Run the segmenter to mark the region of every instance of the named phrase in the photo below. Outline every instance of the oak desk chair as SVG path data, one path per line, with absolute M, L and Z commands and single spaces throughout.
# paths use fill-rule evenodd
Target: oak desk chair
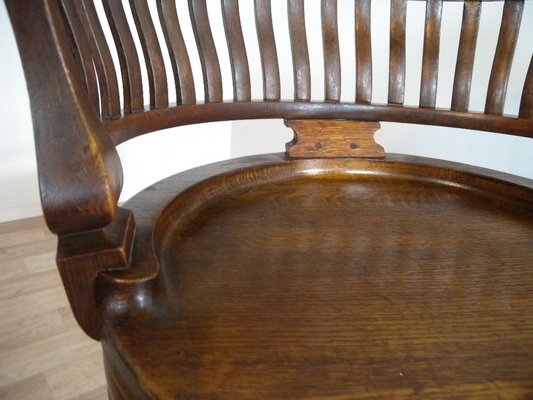
M 205 0 L 189 0 L 189 12 L 178 15 L 175 0 L 157 0 L 157 11 L 150 11 L 146 0 L 103 0 L 105 18 L 98 14 L 92 0 L 6 0 L 25 69 L 32 109 L 43 208 L 48 227 L 58 235 L 57 263 L 72 309 L 83 331 L 102 343 L 110 399 L 291 398 L 533 398 L 533 181 L 445 161 L 384 153 L 372 138 L 381 121 L 438 125 L 533 137 L 533 66 L 521 77 L 523 84 L 518 115 L 503 115 L 507 87 L 524 8 L 524 1 L 504 1 L 484 113 L 468 110 L 480 16 L 486 3 L 465 1 L 450 108 L 436 109 L 442 1 L 427 0 L 419 106 L 405 106 L 406 48 L 406 0 L 391 0 L 388 104 L 373 104 L 370 14 L 371 0 L 357 0 L 351 6 L 355 16 L 356 91 L 353 101 L 341 101 L 341 61 L 337 23 L 337 0 L 321 0 L 321 26 L 305 26 L 304 1 L 288 0 L 287 20 L 294 76 L 294 100 L 280 100 L 280 71 L 271 11 L 278 1 L 255 0 L 254 8 L 263 84 L 263 100 L 251 99 L 250 71 L 237 0 L 220 1 L 232 73 L 233 101 L 223 101 L 222 76 Z M 285 153 L 241 158 L 197 168 L 155 183 L 118 208 L 123 172 L 114 146 L 142 134 L 170 127 L 202 122 L 280 117 L 297 133 Z M 306 29 L 322 29 L 325 98 L 311 102 L 311 67 Z M 189 54 L 197 50 L 203 73 L 204 101 L 198 101 Z M 193 27 L 196 49 L 184 42 L 184 21 Z M 176 87 L 168 85 L 163 54 L 169 55 Z M 114 40 L 107 41 L 101 26 L 106 18 Z M 145 61 L 149 85 L 143 87 L 141 66 Z M 116 69 L 109 48 L 117 49 L 120 70 Z M 169 104 L 169 91 L 176 91 L 177 104 Z M 150 105 L 143 104 L 143 91 L 149 91 Z M 161 28 L 165 38 L 160 43 L 155 27 Z

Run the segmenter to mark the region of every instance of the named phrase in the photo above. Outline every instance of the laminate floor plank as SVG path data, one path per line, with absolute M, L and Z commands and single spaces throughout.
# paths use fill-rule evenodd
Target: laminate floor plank
M 37 374 L 4 386 L 0 387 L 0 398 L 14 400 L 54 400 L 45 378 L 43 374 Z
M 102 351 L 98 348 L 93 351 L 86 356 L 78 358 L 49 370 L 44 373 L 47 382 L 53 395 L 54 400 L 69 400 L 84 395 L 90 388 L 97 389 L 105 385 L 105 375 L 101 368 L 102 362 Z M 95 371 L 100 371 L 100 373 L 95 373 Z
M 83 334 L 72 314 L 55 265 L 56 237 L 48 231 L 41 217 L 0 224 L 0 399 L 43 400 L 99 400 L 108 398 L 100 345 Z
M 24 296 L 39 291 L 58 287 L 58 282 L 60 285 L 60 279 L 57 272 L 51 269 L 49 270 L 41 271 L 33 273 L 27 273 L 23 280 L 18 277 L 8 280 L 0 281 L 0 300 L 6 300 L 20 296 Z

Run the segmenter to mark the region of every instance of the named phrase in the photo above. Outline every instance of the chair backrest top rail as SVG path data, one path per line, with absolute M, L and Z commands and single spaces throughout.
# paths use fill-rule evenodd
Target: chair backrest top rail
M 427 109 L 416 107 L 350 103 L 303 102 L 287 101 L 253 101 L 251 102 L 226 102 L 197 104 L 147 110 L 140 113 L 131 114 L 123 118 L 106 120 L 105 123 L 113 142 L 118 144 L 142 134 L 173 127 L 199 123 L 245 119 L 270 119 L 274 118 L 293 119 L 337 119 L 410 123 L 445 126 L 491 132 L 495 132 L 533 138 L 533 119 L 518 118 L 509 116 L 435 109 Z

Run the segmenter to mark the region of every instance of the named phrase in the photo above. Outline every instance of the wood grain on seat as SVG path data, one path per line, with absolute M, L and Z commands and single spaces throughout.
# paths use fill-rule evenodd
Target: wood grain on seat
M 321 0 L 319 23 L 306 21 L 311 1 L 290 0 L 278 10 L 279 1 L 255 0 L 245 14 L 242 0 L 188 0 L 186 7 L 172 0 L 103 0 L 103 10 L 92 0 L 6 0 L 24 67 L 31 102 L 44 215 L 49 228 L 58 235 L 57 265 L 76 320 L 87 335 L 102 342 L 110 399 L 175 398 L 349 399 L 354 398 L 529 398 L 533 396 L 533 181 L 442 161 L 387 154 L 372 138 L 382 121 L 447 126 L 533 138 L 533 66 L 526 71 L 522 56 L 531 57 L 533 42 L 521 39 L 520 31 L 531 18 L 524 0 L 504 0 L 498 37 L 486 44 L 496 49 L 486 62 L 491 68 L 483 113 L 469 109 L 480 45 L 478 32 L 486 1 L 464 1 L 457 54 L 446 55 L 456 65 L 450 105 L 437 105 L 444 38 L 444 0 L 426 0 L 424 24 L 418 104 L 406 105 L 407 52 L 413 44 L 407 33 L 411 17 L 408 0 L 390 0 L 388 83 L 376 72 L 376 22 L 370 0 Z M 152 185 L 121 207 L 117 205 L 122 186 L 122 171 L 116 145 L 145 133 L 194 123 L 281 117 L 296 133 L 285 154 L 257 156 L 200 167 Z M 339 34 L 339 1 L 348 1 L 356 46 L 349 49 L 357 65 L 349 67 Z M 355 81 L 353 100 L 341 92 L 341 72 Z M 244 27 L 249 21 L 256 30 L 258 52 L 251 51 L 255 38 L 244 37 Z M 323 45 L 322 67 L 309 57 L 314 45 Z M 323 71 L 324 97 L 312 85 L 317 71 Z M 388 86 L 386 105 L 376 102 L 375 88 Z M 177 156 L 193 157 L 211 144 L 198 149 L 179 149 Z M 281 95 L 284 74 L 292 75 L 294 86 Z M 194 83 L 194 75 L 203 77 L 203 102 Z M 223 29 L 214 30 L 215 12 L 220 12 Z M 252 98 L 252 87 L 263 87 L 262 95 Z M 516 115 L 503 115 L 512 100 Z M 291 45 L 287 54 L 278 49 L 281 42 Z M 512 75 L 518 90 L 507 90 Z M 250 65 L 260 65 L 262 72 L 252 73 Z M 192 69 L 197 54 L 200 70 Z M 148 104 L 144 104 L 143 93 L 150 93 Z M 223 76 L 226 62 L 232 72 Z M 175 90 L 176 103 L 168 102 Z

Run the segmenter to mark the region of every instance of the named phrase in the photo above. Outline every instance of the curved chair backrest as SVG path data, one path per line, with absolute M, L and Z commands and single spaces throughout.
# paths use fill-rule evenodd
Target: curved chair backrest
M 310 2 L 288 0 L 286 18 L 281 24 L 273 24 L 273 8 L 282 5 L 281 1 L 257 0 L 253 2 L 257 38 L 245 38 L 240 11 L 243 1 L 221 0 L 220 4 L 231 73 L 232 94 L 222 92 L 225 78 L 221 72 L 220 56 L 212 30 L 212 19 L 206 0 L 188 0 L 188 11 L 178 13 L 175 0 L 130 0 L 128 4 L 113 0 L 102 0 L 106 19 L 102 18 L 92 0 L 6 0 L 19 45 L 28 83 L 37 145 L 43 206 L 49 229 L 59 234 L 87 231 L 107 226 L 114 216 L 122 179 L 120 163 L 114 145 L 144 133 L 174 126 L 210 121 L 257 118 L 313 119 L 339 119 L 373 121 L 391 121 L 459 127 L 533 137 L 533 64 L 518 78 L 523 82 L 518 116 L 503 115 L 507 88 L 524 9 L 532 10 L 526 2 L 510 0 L 504 2 L 487 91 L 484 112 L 470 111 L 469 102 L 480 20 L 486 1 L 464 1 L 458 53 L 448 55 L 455 58 L 455 73 L 451 103 L 447 109 L 436 109 L 439 60 L 447 50 L 440 47 L 443 0 L 426 0 L 419 104 L 404 106 L 406 89 L 406 33 L 408 0 L 392 0 L 378 3 L 367 0 L 321 0 L 321 25 L 306 27 L 305 8 Z M 371 6 L 390 5 L 390 45 L 387 104 L 373 104 L 372 47 Z M 348 72 L 340 50 L 338 23 L 339 5 L 349 2 L 355 27 L 355 97 L 350 101 L 341 100 L 341 77 Z M 294 89 L 290 100 L 282 99 L 280 71 L 284 62 L 278 46 L 285 41 L 290 42 Z M 252 98 L 255 75 L 251 71 L 250 40 L 256 40 L 262 81 L 262 98 Z M 323 67 L 319 68 L 310 61 L 309 30 L 318 29 L 322 37 Z M 311 101 L 311 71 L 323 69 L 324 99 Z M 195 84 L 192 54 L 200 59 L 203 85 Z M 185 27 L 191 27 L 196 46 L 192 46 L 184 38 Z M 109 26 L 113 40 L 108 41 L 102 26 Z M 169 58 L 172 71 L 166 71 L 165 57 Z M 112 53 L 117 54 L 120 68 L 114 64 Z M 144 104 L 144 92 L 149 93 L 149 105 Z M 146 67 L 147 85 L 143 80 L 144 63 Z M 137 51 L 136 42 L 140 43 L 143 52 Z M 529 39 L 529 55 L 533 47 Z

